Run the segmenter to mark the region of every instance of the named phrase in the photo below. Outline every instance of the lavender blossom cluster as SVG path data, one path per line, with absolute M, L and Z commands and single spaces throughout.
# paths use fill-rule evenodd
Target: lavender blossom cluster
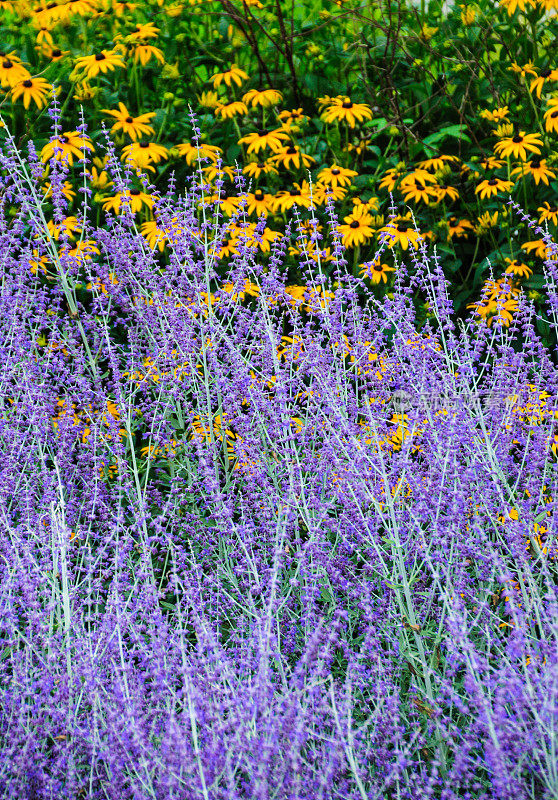
M 558 368 L 536 334 L 533 308 L 525 301 L 511 326 L 456 320 L 437 256 L 423 248 L 398 267 L 393 296 L 382 301 L 347 269 L 331 204 L 328 213 L 336 260 L 331 280 L 311 254 L 300 260 L 309 292 L 298 306 L 285 290 L 286 237 L 273 242 L 267 260 L 247 237 L 224 271 L 215 256 L 228 222 L 202 203 L 201 172 L 184 190 L 174 185 L 156 200 L 156 224 L 167 234 L 168 265 L 147 244 L 127 209 L 100 228 L 91 219 L 86 171 L 78 245 L 65 229 L 64 162 L 52 162 L 50 200 L 39 191 L 43 168 L 32 145 L 22 155 L 7 134 L 0 154 L 0 405 L 0 794 L 1 798 L 145 800 L 401 800 L 405 798 L 529 800 L 558 798 L 557 424 Z M 556 262 L 546 264 L 550 324 L 557 330 Z M 420 291 L 435 315 L 419 330 L 412 297 Z M 109 167 L 119 192 L 130 179 L 109 149 Z M 296 214 L 291 227 L 304 251 L 303 229 Z

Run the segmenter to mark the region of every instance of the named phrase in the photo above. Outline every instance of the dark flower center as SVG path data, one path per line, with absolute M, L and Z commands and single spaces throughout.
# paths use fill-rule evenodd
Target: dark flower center
M 515 135 L 512 139 L 512 142 L 517 144 L 522 142 L 523 140 L 523 136 L 519 135 Z
M 532 160 L 530 163 L 531 170 L 532 169 L 539 169 L 541 165 L 541 164 L 540 160 L 536 159 L 538 160 Z
M 554 119 L 558 117 L 558 110 L 557 110 L 550 114 L 550 118 Z
M 403 233 L 407 232 L 408 228 L 408 226 L 404 224 L 399 224 L 397 227 L 397 231 L 401 233 Z
M 137 196 L 140 194 L 140 190 L 136 188 L 134 188 L 130 190 L 130 195 L 133 196 Z
M 498 182 L 496 178 L 493 178 L 489 180 L 488 183 L 489 186 L 493 186 L 497 185 Z
M 257 164 L 257 168 L 261 170 L 263 170 L 265 167 L 265 162 L 258 162 Z
M 33 85 L 32 81 L 28 79 L 23 82 L 23 86 L 26 88 L 31 88 Z
M 125 122 L 128 124 L 132 124 L 133 122 L 133 118 L 129 116 L 125 119 Z
M 286 151 L 287 154 L 296 154 L 297 150 L 296 147 L 291 145 Z
M 64 135 L 59 137 L 59 142 L 63 144 L 67 144 L 69 142 L 69 138 L 66 136 Z
M 358 220 L 354 220 L 354 221 L 350 223 L 350 227 L 354 229 L 360 227 L 360 223 Z
M 263 192 L 261 189 L 257 189 L 255 193 L 255 198 L 258 200 L 263 200 L 264 196 Z
M 52 57 L 60 57 L 62 53 L 60 49 L 53 49 L 52 52 Z
M 541 72 L 540 77 L 542 77 L 544 79 L 548 78 L 551 74 L 551 70 L 550 69 L 546 69 L 542 71 Z
M 383 270 L 383 268 L 381 264 L 377 264 L 373 265 L 373 270 L 378 272 L 382 272 Z
M 106 56 L 102 53 L 100 53 L 95 55 L 95 60 L 98 62 L 105 60 Z
M 2 67 L 5 69 L 9 69 L 13 67 L 13 63 L 9 60 L 6 60 L 2 63 Z
M 424 189 L 424 186 L 419 180 L 415 180 L 416 188 L 421 191 L 425 190 Z
M 147 142 L 141 142 L 139 147 L 145 149 L 149 147 L 149 143 Z
M 450 227 L 455 228 L 456 226 L 457 228 L 459 224 L 458 220 L 454 219 L 451 219 L 449 223 Z
M 344 101 L 341 107 L 344 109 L 350 109 L 354 106 L 353 105 L 352 101 L 348 100 L 346 101 Z
M 512 266 L 519 267 L 521 267 L 523 263 L 518 260 L 514 260 L 516 261 L 512 262 Z
M 332 176 L 333 175 L 339 175 L 341 172 L 341 170 L 337 168 L 333 169 L 331 171 Z
M 300 192 L 297 190 L 292 189 L 289 193 L 292 196 L 299 196 Z
M 260 128 L 257 130 L 258 136 L 263 137 L 267 136 L 268 135 L 268 131 L 265 129 Z

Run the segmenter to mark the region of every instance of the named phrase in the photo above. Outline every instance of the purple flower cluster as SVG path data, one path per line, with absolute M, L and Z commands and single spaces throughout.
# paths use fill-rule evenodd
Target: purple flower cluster
M 214 253 L 226 237 L 226 222 L 200 210 L 204 189 L 193 181 L 180 194 L 157 197 L 157 226 L 167 232 L 167 264 L 139 233 L 129 207 L 102 229 L 88 220 L 86 191 L 77 242 L 66 232 L 54 237 L 39 186 L 42 170 L 33 147 L 23 157 L 8 138 L 0 159 L 2 288 L 0 306 L 0 795 L 5 798 L 147 800 L 359 800 L 403 798 L 549 800 L 557 797 L 558 665 L 557 528 L 558 370 L 537 337 L 527 302 L 516 326 L 454 321 L 446 282 L 436 258 L 425 249 L 400 269 L 393 296 L 380 302 L 347 270 L 340 240 L 333 235 L 336 260 L 331 286 L 306 252 L 301 266 L 307 290 L 299 303 L 285 289 L 286 238 L 275 240 L 265 261 L 258 250 L 263 226 L 241 243 L 225 274 Z M 51 171 L 53 222 L 64 229 L 64 163 Z M 419 329 L 412 294 L 429 301 L 436 317 Z M 555 311 L 556 264 L 548 264 L 549 307 Z M 121 190 L 127 185 L 113 158 L 113 178 Z

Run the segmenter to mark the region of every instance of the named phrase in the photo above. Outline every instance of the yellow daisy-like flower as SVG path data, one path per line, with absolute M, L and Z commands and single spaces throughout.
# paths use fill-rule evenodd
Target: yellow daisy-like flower
M 519 260 L 515 259 L 505 258 L 504 260 L 508 265 L 505 271 L 507 274 L 511 274 L 515 277 L 520 277 L 529 278 L 532 274 L 533 270 L 527 265 Z
M 28 109 L 32 99 L 38 108 L 43 108 L 46 104 L 46 100 L 52 91 L 52 86 L 44 79 L 39 76 L 34 78 L 28 78 L 14 86 L 11 92 L 12 101 L 15 101 L 21 97 L 25 108 Z
M 274 196 L 269 193 L 265 193 L 262 189 L 258 188 L 253 193 L 249 193 L 245 196 L 247 197 L 246 211 L 248 215 L 256 214 L 258 217 L 262 216 L 267 216 L 272 209 Z
M 257 179 L 263 175 L 277 175 L 278 171 L 270 158 L 264 161 L 254 161 L 248 162 L 242 171 L 250 177 Z
M 65 198 L 70 201 L 76 196 L 76 194 L 71 183 L 65 180 L 62 189 L 62 193 Z M 45 194 L 45 200 L 52 196 L 52 186 L 50 182 L 46 182 L 48 183 L 43 187 L 41 187 L 41 191 Z
M 169 231 L 169 227 L 159 227 L 156 220 L 144 222 L 141 226 L 141 233 L 145 238 L 150 248 L 154 250 L 156 246 L 162 253 L 168 241 Z M 182 231 L 175 218 L 172 222 L 173 226 L 171 229 L 173 234 L 180 234 Z
M 416 250 L 425 236 L 414 229 L 408 220 L 393 220 L 378 231 L 382 243 L 384 240 L 389 248 L 393 248 L 395 244 L 399 244 L 403 250 L 407 250 L 410 243 Z
M 528 3 L 531 8 L 536 8 L 536 4 L 535 0 L 499 0 L 499 5 L 507 10 L 509 16 L 512 16 L 518 8 L 522 11 L 525 11 L 526 4 Z
M 480 160 L 479 165 L 483 170 L 493 170 L 501 168 L 504 164 L 504 161 L 500 160 L 493 156 L 488 156 Z
M 321 170 L 318 174 L 318 180 L 322 183 L 330 186 L 335 189 L 338 186 L 351 186 L 351 178 L 358 176 L 358 172 L 354 170 L 343 168 L 334 163 L 331 167 L 327 167 Z
M 375 212 L 379 211 L 380 205 L 378 198 L 374 197 L 370 197 L 366 202 L 359 196 L 352 198 L 353 205 L 364 211 L 371 211 Z
M 497 211 L 492 213 L 486 212 L 478 217 L 477 224 L 474 229 L 476 234 L 480 236 L 487 233 L 492 228 L 498 224 L 499 212 Z
M 107 172 L 103 169 L 99 169 L 94 165 L 89 172 L 89 187 L 98 191 L 103 191 L 113 185 L 113 181 L 110 180 Z
M 218 97 L 218 93 L 213 91 L 205 91 L 201 95 L 197 95 L 198 102 L 200 106 L 204 108 L 213 109 L 217 108 L 220 102 Z
M 284 142 L 290 138 L 286 132 L 279 129 L 271 130 L 261 129 L 241 137 L 238 141 L 238 144 L 248 144 L 247 153 L 258 153 L 262 150 L 269 148 L 276 153 L 280 151 L 284 146 Z
M 154 59 L 161 64 L 165 63 L 164 53 L 161 49 L 147 43 L 134 44 L 130 49 L 135 63 L 139 63 L 144 67 L 150 60 Z
M 337 186 L 335 187 L 319 182 L 312 187 L 312 193 L 313 203 L 318 206 L 326 204 L 328 200 L 337 201 L 341 200 L 347 195 L 347 189 L 341 186 Z
M 81 232 L 82 228 L 80 223 L 75 216 L 67 216 L 61 223 L 56 224 L 50 220 L 47 221 L 47 228 L 51 236 L 57 241 L 58 241 L 62 233 L 63 233 L 71 239 L 75 238 L 76 234 Z
M 133 42 L 144 39 L 153 38 L 157 38 L 160 31 L 153 23 L 138 23 L 133 31 L 128 34 L 125 41 L 129 42 Z
M 122 60 L 120 54 L 115 51 L 102 50 L 101 52 L 87 56 L 80 57 L 76 59 L 76 69 L 84 71 L 86 78 L 91 78 L 96 76 L 100 73 L 105 74 L 109 71 L 114 71 L 116 67 L 125 68 L 125 64 Z
M 511 181 L 505 181 L 496 177 L 483 181 L 475 188 L 475 193 L 480 195 L 481 200 L 497 195 L 500 191 L 510 191 L 515 184 Z
M 542 91 L 548 82 L 554 82 L 558 81 L 558 69 L 552 69 L 548 68 L 541 71 L 537 77 L 530 83 L 530 89 L 531 93 L 535 93 L 538 98 L 540 99 Z
M 307 167 L 316 162 L 314 158 L 302 152 L 299 147 L 292 144 L 289 145 L 280 149 L 270 159 L 277 165 L 283 166 L 286 169 L 294 168 L 299 169 L 303 167 Z
M 437 185 L 432 187 L 433 191 L 435 192 L 436 202 L 442 202 L 440 201 L 448 202 L 452 202 L 459 198 L 459 193 L 455 187 L 449 186 L 445 184 Z
M 265 108 L 278 104 L 283 99 L 283 95 L 278 90 L 272 89 L 262 90 L 252 89 L 243 95 L 242 100 L 246 105 L 250 104 L 254 108 L 258 106 Z
M 372 111 L 369 105 L 353 103 L 349 97 L 345 96 L 341 96 L 333 99 L 321 115 L 321 119 L 328 124 L 337 121 L 345 122 L 353 129 L 357 122 L 361 122 L 367 119 L 372 119 Z
M 377 257 L 375 260 L 366 262 L 360 265 L 360 274 L 369 279 L 374 284 L 378 284 L 381 282 L 387 283 L 388 273 L 395 271 L 394 268 L 380 261 L 380 257 Z
M 511 175 L 523 175 L 521 176 L 531 175 L 534 179 L 537 186 L 541 181 L 547 185 L 549 185 L 549 178 L 555 178 L 557 174 L 546 166 L 548 160 L 534 159 L 522 164 L 511 171 Z
M 69 166 L 73 166 L 73 158 L 75 157 L 79 160 L 84 159 L 84 150 L 87 149 L 93 151 L 93 146 L 89 139 L 76 131 L 69 131 L 55 138 L 44 146 L 41 151 L 41 159 L 44 163 L 52 158 L 56 160 L 63 160 L 67 159 Z
M 405 164 L 401 164 L 387 170 L 379 183 L 379 188 L 384 188 L 391 192 L 394 190 L 398 182 L 405 173 Z
M 0 85 L 3 88 L 13 88 L 22 82 L 31 79 L 31 74 L 15 56 L 9 53 L 9 56 L 4 56 L 0 63 Z
M 134 168 L 139 169 L 148 168 L 152 163 L 157 164 L 164 160 L 168 159 L 168 152 L 166 148 L 154 142 L 143 142 L 135 142 L 123 148 L 121 159 L 123 162 L 131 164 Z
M 299 109 L 285 110 L 281 111 L 277 116 L 277 118 L 282 124 L 283 129 L 287 131 L 299 132 L 301 129 L 299 126 L 308 122 L 310 118 L 306 115 L 303 114 L 303 108 L 297 108 Z
M 540 147 L 543 143 L 538 134 L 527 134 L 523 131 L 521 131 L 513 137 L 503 139 L 494 146 L 494 151 L 505 157 L 509 156 L 523 160 L 527 160 L 527 152 L 533 152 L 540 155 Z
M 372 217 L 365 212 L 361 212 L 354 210 L 353 214 L 344 218 L 344 224 L 337 226 L 337 230 L 341 234 L 343 245 L 348 248 L 360 245 L 370 240 L 374 234 L 374 230 L 372 227 Z
M 419 177 L 412 177 L 411 179 L 406 181 L 405 184 L 401 181 L 400 189 L 403 194 L 405 202 L 407 202 L 411 199 L 415 202 L 423 201 L 427 205 L 429 204 L 431 199 L 437 199 L 436 187 L 425 183 Z
M 233 101 L 225 105 L 221 103 L 214 109 L 214 114 L 224 119 L 231 119 L 236 116 L 241 115 L 245 116 L 248 115 L 248 107 L 241 101 Z
M 523 243 L 520 248 L 529 253 L 535 253 L 536 256 L 544 260 L 552 258 L 552 248 L 548 245 L 546 245 L 543 239 Z
M 233 83 L 240 87 L 244 81 L 249 79 L 249 75 L 237 66 L 234 63 L 230 68 L 222 72 L 215 73 L 210 79 L 212 82 L 214 88 L 218 88 L 221 84 L 223 84 L 230 88 Z
M 507 118 L 509 114 L 509 109 L 507 105 L 506 106 L 500 107 L 490 110 L 482 110 L 480 113 L 480 117 L 485 119 L 491 122 L 498 122 L 502 120 Z
M 123 103 L 119 102 L 119 110 L 101 109 L 104 113 L 114 117 L 117 121 L 111 128 L 111 132 L 121 131 L 129 135 L 132 140 L 136 141 L 140 135 L 154 135 L 154 128 L 147 124 L 155 116 L 155 112 L 148 112 L 134 117 Z
M 448 221 L 448 235 L 450 239 L 455 238 L 468 238 L 468 232 L 474 230 L 472 223 L 466 219 L 462 219 L 460 220 L 455 217 L 451 217 Z
M 459 162 L 458 156 L 442 155 L 418 162 L 417 166 L 421 170 L 431 171 L 436 172 L 443 169 L 447 163 Z
M 556 204 L 550 205 L 546 200 L 543 205 L 537 209 L 538 213 L 540 214 L 539 219 L 539 224 L 542 224 L 544 222 L 549 221 L 553 222 L 553 224 L 558 226 L 558 207 Z
M 528 62 L 522 66 L 514 62 L 507 69 L 514 72 L 522 77 L 529 75 L 538 76 L 534 65 L 532 62 Z
M 103 204 L 103 209 L 106 211 L 110 210 L 117 214 L 119 213 L 123 205 L 124 198 L 128 199 L 132 214 L 140 211 L 144 205 L 152 209 L 154 200 L 151 196 L 135 188 L 118 193 L 114 196 L 106 199 Z
M 551 132 L 558 133 L 558 102 L 556 105 L 552 105 L 544 114 L 545 124 L 545 128 L 547 132 Z
M 293 205 L 302 206 L 308 208 L 311 206 L 310 187 L 308 181 L 303 181 L 302 184 L 294 183 L 292 190 L 282 190 L 277 193 L 273 201 L 273 206 L 275 211 L 285 212 L 293 207 Z
M 199 159 L 209 158 L 215 164 L 222 153 L 222 149 L 216 146 L 200 143 L 198 145 L 193 141 L 177 144 L 174 149 L 176 149 L 181 157 L 185 157 L 186 163 L 190 166 Z
M 477 10 L 473 7 L 468 5 L 464 5 L 460 4 L 461 11 L 460 16 L 462 24 L 466 27 L 473 25 L 476 19 Z
M 236 169 L 225 165 L 218 166 L 214 164 L 201 169 L 209 184 L 212 184 L 217 177 L 221 178 L 226 177 L 233 183 L 236 175 Z
M 204 197 L 202 202 L 206 205 L 210 204 L 219 206 L 220 211 L 228 216 L 233 216 L 236 212 L 240 204 L 240 198 L 237 196 L 229 196 L 225 190 L 223 188 L 217 193 Z

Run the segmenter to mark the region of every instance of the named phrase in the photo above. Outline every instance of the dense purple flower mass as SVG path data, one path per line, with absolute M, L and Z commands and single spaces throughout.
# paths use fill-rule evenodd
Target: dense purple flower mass
M 402 798 L 556 798 L 558 709 L 557 486 L 558 370 L 535 332 L 533 309 L 526 301 L 513 325 L 455 320 L 439 261 L 424 248 L 399 269 L 394 295 L 379 303 L 361 280 L 351 276 L 337 235 L 335 283 L 327 285 L 314 259 L 301 258 L 306 290 L 298 301 L 287 290 L 282 264 L 288 240 L 277 239 L 265 264 L 247 237 L 224 277 L 215 267 L 215 250 L 226 238 L 226 222 L 199 208 L 203 189 L 195 183 L 156 200 L 157 223 L 171 242 L 168 267 L 138 232 L 131 211 L 115 216 L 108 231 L 92 224 L 85 191 L 77 241 L 65 229 L 64 163 L 52 166 L 53 215 L 60 237 L 47 226 L 39 184 L 42 171 L 33 147 L 23 157 L 9 140 L 0 158 L 2 291 L 0 297 L 0 796 L 8 798 L 110 798 L 116 800 L 328 800 Z M 549 324 L 557 331 L 556 258 L 547 261 Z M 411 294 L 420 290 L 434 317 L 419 329 Z M 120 192 L 128 185 L 114 155 L 109 164 Z

